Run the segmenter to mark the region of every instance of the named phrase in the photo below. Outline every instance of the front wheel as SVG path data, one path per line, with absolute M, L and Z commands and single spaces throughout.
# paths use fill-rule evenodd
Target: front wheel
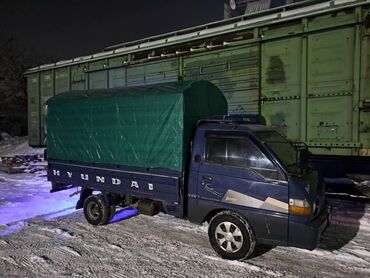
M 246 259 L 250 257 L 253 253 L 256 243 L 253 232 L 247 221 L 237 213 L 230 211 L 224 211 L 215 215 L 210 222 L 208 233 L 209 239 L 212 247 L 223 259 L 237 260 Z

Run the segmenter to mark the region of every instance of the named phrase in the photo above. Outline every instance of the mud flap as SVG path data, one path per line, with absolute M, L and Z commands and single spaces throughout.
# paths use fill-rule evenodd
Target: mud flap
M 83 188 L 85 189 L 81 189 L 80 199 L 78 201 L 76 205 L 76 209 L 79 209 L 83 208 L 84 203 L 86 199 L 87 198 L 91 195 L 92 195 L 93 190 L 89 188 Z

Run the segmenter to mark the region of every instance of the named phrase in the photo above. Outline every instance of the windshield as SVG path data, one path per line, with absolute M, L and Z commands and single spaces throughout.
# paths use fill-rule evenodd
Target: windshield
M 257 135 L 260 140 L 271 149 L 274 153 L 286 167 L 296 166 L 297 162 L 297 152 L 295 147 L 285 138 L 277 132 L 273 131 L 264 131 L 262 132 L 258 132 Z

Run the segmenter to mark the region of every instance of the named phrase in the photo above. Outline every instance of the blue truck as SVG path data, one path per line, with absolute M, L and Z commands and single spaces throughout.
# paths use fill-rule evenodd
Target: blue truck
M 161 212 L 199 224 L 209 222 L 208 236 L 211 246 L 223 258 L 237 260 L 249 258 L 259 244 L 290 246 L 312 250 L 316 248 L 323 232 L 329 223 L 330 212 L 325 199 L 324 185 L 317 173 L 308 166 L 308 150 L 305 145 L 292 143 L 273 129 L 262 124 L 258 115 L 227 115 L 227 102 L 216 86 L 206 81 L 167 83 L 148 86 L 108 90 L 78 91 L 58 95 L 48 100 L 47 139 L 48 179 L 52 184 L 52 193 L 75 185 L 82 188 L 76 208 L 83 208 L 86 219 L 90 224 L 97 225 L 109 224 L 118 207 L 136 207 L 140 213 L 153 216 Z

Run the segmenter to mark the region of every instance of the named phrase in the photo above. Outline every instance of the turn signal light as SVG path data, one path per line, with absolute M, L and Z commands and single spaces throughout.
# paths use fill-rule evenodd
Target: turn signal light
M 306 199 L 303 200 L 299 199 L 289 199 L 289 213 L 293 215 L 300 216 L 311 216 L 312 214 L 312 210 L 310 205 Z

